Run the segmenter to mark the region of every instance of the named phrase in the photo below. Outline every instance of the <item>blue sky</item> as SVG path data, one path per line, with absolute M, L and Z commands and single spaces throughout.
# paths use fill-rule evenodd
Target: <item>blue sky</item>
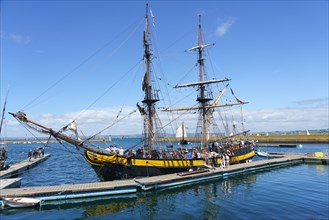
M 202 14 L 203 35 L 206 43 L 217 43 L 209 50 L 208 67 L 217 78 L 227 77 L 232 79 L 230 85 L 240 99 L 250 102 L 244 106 L 245 125 L 253 131 L 298 130 L 324 128 L 328 127 L 328 1 L 150 1 L 150 7 L 155 17 L 155 27 L 152 26 L 152 44 L 155 58 L 153 63 L 154 69 L 171 87 L 179 82 L 184 83 L 196 81 L 196 75 L 188 74 L 195 64 L 197 55 L 183 51 L 196 45 L 197 35 L 198 14 Z M 15 112 L 23 110 L 36 120 L 59 128 L 78 116 L 84 132 L 90 134 L 110 124 L 123 106 L 127 113 L 134 109 L 136 103 L 142 99 L 141 81 L 143 76 L 142 53 L 142 33 L 144 26 L 145 1 L 1 1 L 1 109 L 8 90 L 7 111 Z M 141 134 L 140 115 L 135 115 L 122 125 L 118 125 L 108 132 L 115 134 Z M 6 127 L 7 136 L 24 136 L 29 134 L 7 114 Z M 175 99 L 190 91 L 185 90 L 178 92 L 168 88 L 173 104 Z M 193 94 L 189 100 L 196 100 Z M 88 111 L 81 112 L 91 106 Z

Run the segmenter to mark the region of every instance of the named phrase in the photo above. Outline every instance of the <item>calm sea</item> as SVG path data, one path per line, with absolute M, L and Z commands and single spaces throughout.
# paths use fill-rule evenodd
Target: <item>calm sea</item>
M 64 201 L 60 204 L 46 205 L 39 208 L 17 209 L 0 209 L 0 220 L 11 219 L 132 219 L 295 219 L 329 219 L 329 165 L 302 164 L 251 174 L 247 174 L 209 182 L 160 191 L 142 192 L 123 197 L 103 197 L 95 201 L 81 200 L 70 203 Z M 36 167 L 20 175 L 22 182 L 22 187 L 76 183 L 94 182 L 98 180 L 94 172 L 76 149 L 68 145 L 50 144 L 45 153 L 51 153 L 51 157 Z M 329 154 L 329 144 L 303 144 L 302 148 L 263 148 L 264 151 L 298 153 L 321 151 Z M 40 146 L 35 144 L 12 144 L 8 145 L 9 153 L 9 162 L 14 163 L 26 158 L 28 150 Z M 114 142 L 125 147 L 133 146 L 139 140 L 131 139 L 115 140 Z M 255 156 L 254 160 L 262 159 Z

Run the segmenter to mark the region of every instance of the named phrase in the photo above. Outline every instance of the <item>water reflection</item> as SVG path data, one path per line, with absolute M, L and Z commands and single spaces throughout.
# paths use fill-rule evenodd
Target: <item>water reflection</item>
M 329 171 L 328 166 L 325 166 L 321 164 L 322 165 L 315 165 L 316 175 L 319 176 L 327 176 L 328 178 L 329 174 Z
M 230 179 L 226 179 L 222 181 L 222 189 L 221 187 L 223 195 L 225 196 L 232 193 L 231 188 L 231 181 Z
M 84 212 L 83 216 L 86 217 L 92 217 L 99 216 L 103 215 L 107 213 L 115 213 L 124 211 L 131 208 L 133 209 L 137 207 L 137 203 L 143 202 L 144 199 L 142 198 L 139 199 L 127 201 L 126 200 L 106 201 L 97 203 L 97 205 L 90 206 L 86 206 Z
M 268 185 L 271 186 L 273 182 L 269 181 L 264 185 L 264 177 L 268 180 L 273 178 L 263 174 L 257 176 L 261 182 L 258 183 L 256 174 L 243 175 L 185 186 L 175 188 L 166 190 L 145 192 L 138 191 L 137 194 L 125 195 L 121 197 L 100 197 L 95 201 L 94 199 L 72 200 L 63 200 L 58 205 L 58 200 L 53 203 L 46 203 L 39 209 L 8 209 L 0 211 L 0 218 L 5 215 L 7 219 L 18 219 L 22 216 L 24 220 L 46 216 L 50 219 L 60 219 L 61 215 L 70 216 L 75 216 L 71 219 L 107 219 L 111 218 L 126 219 L 227 219 L 233 219 L 241 215 L 248 216 L 246 213 L 259 213 L 259 209 L 255 208 L 260 204 L 265 202 L 268 196 L 262 197 L 264 189 L 268 190 Z M 323 168 L 314 166 L 320 172 L 324 172 L 329 171 L 327 167 Z M 282 172 L 274 172 L 271 176 L 277 173 L 282 175 Z M 270 201 L 272 203 L 276 197 L 272 197 Z M 245 206 L 246 202 L 250 206 Z M 296 170 L 302 170 L 301 168 Z

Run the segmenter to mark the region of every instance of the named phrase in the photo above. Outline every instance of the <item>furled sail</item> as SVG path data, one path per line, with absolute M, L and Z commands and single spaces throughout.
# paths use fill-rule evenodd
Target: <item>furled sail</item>
M 74 132 L 75 135 L 78 140 L 82 140 L 81 139 L 78 134 L 77 129 L 77 124 L 74 119 L 73 121 L 64 127 L 63 126 L 62 131 L 72 130 L 70 131 Z

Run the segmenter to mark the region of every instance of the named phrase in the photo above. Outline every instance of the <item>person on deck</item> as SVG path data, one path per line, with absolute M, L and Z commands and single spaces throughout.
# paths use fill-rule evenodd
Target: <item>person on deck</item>
M 194 151 L 193 152 L 192 157 L 193 159 L 197 159 L 198 157 L 197 153 Z
M 133 149 L 129 149 L 128 153 L 128 157 L 134 157 L 135 156 L 132 150 Z
M 28 158 L 30 162 L 31 160 L 32 154 L 32 150 L 31 149 L 28 153 Z
M 229 165 L 230 158 L 228 154 L 226 154 L 225 157 L 226 159 L 225 160 L 226 166 L 230 166 Z
M 141 158 L 142 156 L 142 152 L 141 148 L 138 148 L 137 152 L 136 150 L 136 157 L 137 157 Z
M 35 149 L 33 153 L 33 157 L 36 159 L 38 157 L 39 153 L 38 149 Z
M 221 164 L 224 169 L 226 166 L 226 158 L 225 154 L 226 153 L 222 154 L 221 159 Z

